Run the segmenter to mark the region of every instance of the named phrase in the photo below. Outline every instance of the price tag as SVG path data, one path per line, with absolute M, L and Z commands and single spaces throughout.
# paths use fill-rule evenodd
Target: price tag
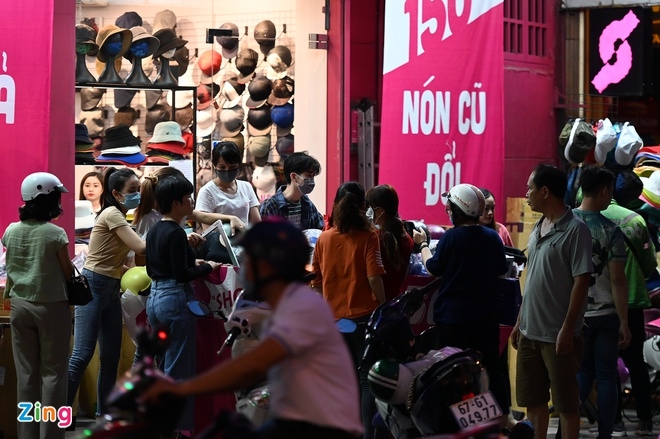
M 502 412 L 499 406 L 492 395 L 491 391 L 487 391 L 474 397 L 459 402 L 450 406 L 451 411 L 461 430 L 463 430 L 501 416 Z

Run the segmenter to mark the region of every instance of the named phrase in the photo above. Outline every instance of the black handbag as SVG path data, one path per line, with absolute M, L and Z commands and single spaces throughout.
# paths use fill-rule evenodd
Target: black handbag
M 93 300 L 93 297 L 86 277 L 82 275 L 74 265 L 74 270 L 77 275 L 74 275 L 71 281 L 67 281 L 67 293 L 69 304 L 72 305 L 82 306 L 87 304 Z

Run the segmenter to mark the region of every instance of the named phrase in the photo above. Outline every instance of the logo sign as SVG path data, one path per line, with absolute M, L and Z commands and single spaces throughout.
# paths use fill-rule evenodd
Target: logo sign
M 379 174 L 379 182 L 393 185 L 401 193 L 399 211 L 402 218 L 422 220 L 430 224 L 449 224 L 442 194 L 461 182 L 488 188 L 498 197 L 502 196 L 504 152 L 503 113 L 503 21 L 502 0 L 463 1 L 459 0 L 386 0 L 383 93 Z
M 590 83 L 590 93 L 611 96 L 638 96 L 643 94 L 644 53 L 646 46 L 650 44 L 649 39 L 645 38 L 644 30 L 648 28 L 647 20 L 648 14 L 641 8 L 618 8 L 614 9 L 595 9 L 590 12 L 590 57 L 589 61 Z

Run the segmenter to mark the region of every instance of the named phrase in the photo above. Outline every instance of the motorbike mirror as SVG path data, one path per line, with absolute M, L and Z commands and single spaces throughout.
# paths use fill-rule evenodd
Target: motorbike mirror
M 202 317 L 207 317 L 212 315 L 211 310 L 208 305 L 198 300 L 192 300 L 187 303 L 188 308 L 195 316 Z
M 336 322 L 337 329 L 342 333 L 351 333 L 355 332 L 357 328 L 357 324 L 353 321 L 349 319 L 344 318 L 340 319 Z

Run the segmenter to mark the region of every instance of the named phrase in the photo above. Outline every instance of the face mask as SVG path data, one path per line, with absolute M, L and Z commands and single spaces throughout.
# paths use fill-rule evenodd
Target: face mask
M 235 180 L 237 176 L 239 171 L 238 168 L 237 169 L 226 171 L 216 170 L 216 174 L 218 178 L 222 181 L 226 183 L 230 183 Z
M 298 186 L 300 190 L 303 195 L 307 195 L 311 193 L 314 190 L 315 186 L 315 180 L 312 178 L 303 178 L 303 183 L 299 185 Z
M 118 42 L 111 42 L 107 43 L 103 46 L 103 50 L 108 54 L 112 56 L 116 55 L 121 51 L 122 47 L 122 42 L 120 41 Z
M 140 204 L 141 196 L 139 192 L 136 192 L 132 193 L 126 194 L 122 194 L 124 197 L 124 202 L 120 203 L 127 209 L 129 210 L 135 208 Z
M 76 53 L 81 54 L 86 54 L 90 52 L 91 50 L 91 44 L 87 43 L 77 43 L 76 46 Z
M 372 208 L 370 207 L 369 207 L 366 212 L 366 216 L 369 217 L 367 218 L 373 222 L 374 218 L 374 212 Z
M 130 47 L 130 51 L 134 56 L 143 58 L 147 55 L 148 51 L 148 43 L 145 41 L 139 41 L 135 43 Z

